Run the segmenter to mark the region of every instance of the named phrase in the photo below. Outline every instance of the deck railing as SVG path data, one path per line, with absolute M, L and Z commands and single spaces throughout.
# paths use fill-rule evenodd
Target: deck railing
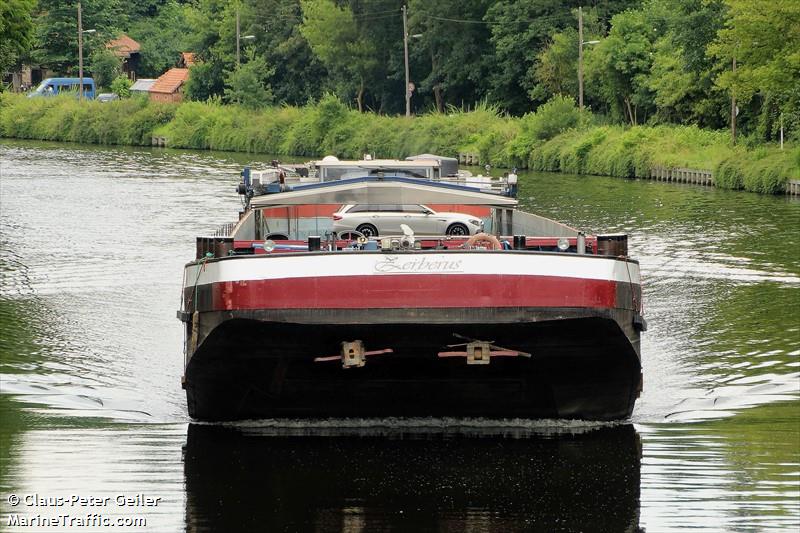
M 231 236 L 236 225 L 235 221 L 230 223 L 222 224 L 214 231 L 212 236 L 217 237 L 226 237 Z

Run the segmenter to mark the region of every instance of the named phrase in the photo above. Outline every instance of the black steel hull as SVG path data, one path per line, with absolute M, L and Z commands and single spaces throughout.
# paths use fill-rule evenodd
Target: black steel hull
M 633 326 L 633 313 L 626 310 L 518 309 L 438 312 L 435 317 L 405 309 L 394 315 L 383 310 L 371 314 L 345 311 L 330 316 L 251 311 L 244 312 L 202 313 L 195 324 L 200 340 L 186 367 L 185 382 L 190 416 L 202 420 L 226 420 L 281 417 L 408 417 L 441 416 L 512 418 L 567 418 L 597 420 L 615 420 L 629 417 L 641 387 L 639 335 Z M 468 338 L 490 341 L 505 348 L 530 353 L 531 357 L 492 357 L 490 364 L 469 366 L 463 357 L 440 358 L 437 354 L 462 341 L 453 334 Z M 314 358 L 337 355 L 342 341 L 362 340 L 367 351 L 389 349 L 393 352 L 367 357 L 365 367 L 344 369 L 340 360 L 315 362 Z

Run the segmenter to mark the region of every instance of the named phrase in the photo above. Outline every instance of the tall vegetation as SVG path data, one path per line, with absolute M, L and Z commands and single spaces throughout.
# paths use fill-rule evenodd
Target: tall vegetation
M 133 98 L 110 103 L 80 102 L 68 96 L 32 99 L 19 95 L 0 95 L 0 136 L 113 144 L 150 144 L 151 135 L 166 136 L 171 147 L 240 151 L 280 155 L 319 156 L 329 154 L 356 159 L 369 152 L 379 157 L 399 158 L 426 151 L 453 156 L 462 151 L 479 152 L 482 162 L 508 167 L 515 166 L 539 170 L 595 174 L 632 178 L 648 176 L 653 167 L 690 167 L 713 171 L 718 186 L 767 193 L 782 192 L 787 178 L 800 178 L 800 144 L 792 143 L 783 151 L 772 143 L 751 147 L 730 145 L 727 132 L 711 131 L 692 126 L 640 126 L 606 125 L 588 113 L 580 113 L 570 98 L 558 96 L 521 118 L 511 117 L 492 106 L 482 105 L 468 112 L 451 108 L 445 113 L 429 112 L 412 119 L 360 112 L 331 95 L 325 95 L 317 102 L 302 107 L 282 106 L 257 109 L 243 105 L 228 105 L 217 102 L 188 102 L 178 106 Z
M 259 94 L 248 106 L 278 103 L 301 106 L 333 93 L 359 110 L 398 115 L 405 112 L 405 92 L 411 90 L 412 111 L 418 115 L 432 109 L 445 114 L 450 106 L 467 110 L 483 104 L 514 116 L 525 116 L 559 95 L 578 101 L 578 6 L 583 7 L 585 106 L 610 122 L 629 126 L 675 124 L 721 129 L 730 127 L 732 98 L 738 106 L 737 129 L 747 143 L 776 140 L 782 125 L 786 138 L 800 138 L 800 2 L 784 0 L 308 0 L 83 0 L 84 28 L 94 29 L 85 42 L 88 71 L 102 73 L 101 51 L 108 40 L 124 30 L 143 45 L 139 76 L 156 76 L 175 63 L 181 51 L 193 51 L 198 59 L 185 92 L 190 99 L 201 101 L 213 98 L 242 102 L 249 86 Z M 11 68 L 24 62 L 46 66 L 61 75 L 77 72 L 77 36 L 75 0 L 6 0 L 0 8 L 0 68 Z M 410 88 L 405 85 L 402 5 L 407 4 Z M 241 38 L 237 65 L 237 19 Z M 252 71 L 263 65 L 262 72 L 253 78 Z

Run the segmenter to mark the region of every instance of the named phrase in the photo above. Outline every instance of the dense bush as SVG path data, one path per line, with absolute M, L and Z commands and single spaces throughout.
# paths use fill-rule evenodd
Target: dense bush
M 717 186 L 766 193 L 781 192 L 788 177 L 800 177 L 800 148 L 795 145 L 782 151 L 775 145 L 731 146 L 727 132 L 705 130 L 695 127 L 597 125 L 591 114 L 580 115 L 569 101 L 558 97 L 524 118 L 511 118 L 486 105 L 469 112 L 449 108 L 448 113 L 431 113 L 411 118 L 358 113 L 330 94 L 304 107 L 271 107 L 255 110 L 214 101 L 159 104 L 140 97 L 107 103 L 79 102 L 73 97 L 35 98 L 0 93 L 0 136 L 109 144 L 149 145 L 153 134 L 167 137 L 170 147 L 223 150 L 312 157 L 330 154 L 347 158 L 360 158 L 367 152 L 377 157 L 400 158 L 417 153 L 430 152 L 454 157 L 459 152 L 479 153 L 482 162 L 504 167 L 517 166 L 537 170 L 625 177 L 648 177 L 653 167 L 680 167 L 713 170 Z
M 109 49 L 103 48 L 93 53 L 90 58 L 88 69 L 98 88 L 107 88 L 111 86 L 112 81 L 122 74 L 122 60 Z
M 800 153 L 800 148 L 795 149 L 794 155 L 790 150 L 781 150 L 774 146 L 763 146 L 750 151 L 739 151 L 733 156 L 720 162 L 714 169 L 714 179 L 717 186 L 725 188 L 738 189 L 742 188 L 750 191 L 771 194 L 782 193 L 785 189 L 785 182 L 792 176 L 800 179 L 800 168 L 797 158 Z
M 150 145 L 153 129 L 173 119 L 176 105 L 152 103 L 143 98 L 134 98 L 105 103 L 90 101 L 80 102 L 71 95 L 43 98 L 28 98 L 18 95 L 5 94 L 0 96 L 0 136 L 7 137 L 105 144 L 123 144 Z
M 131 81 L 128 77 L 124 76 L 119 76 L 112 81 L 110 87 L 111 91 L 119 97 L 122 98 L 126 98 L 131 96 L 131 92 L 130 89 L 132 85 Z

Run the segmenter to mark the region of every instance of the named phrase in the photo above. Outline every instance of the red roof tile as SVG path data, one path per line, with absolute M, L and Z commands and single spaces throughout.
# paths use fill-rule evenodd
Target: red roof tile
M 183 63 L 186 67 L 190 67 L 194 65 L 195 63 L 195 54 L 190 52 L 182 52 L 181 54 Z
M 189 69 L 185 68 L 172 68 L 158 78 L 154 84 L 149 89 L 150 92 L 168 93 L 175 93 L 180 87 L 189 77 Z
M 121 34 L 118 38 L 106 43 L 106 47 L 114 52 L 116 56 L 125 57 L 129 57 L 133 53 L 139 53 L 141 48 L 139 43 L 127 35 L 125 34 Z

